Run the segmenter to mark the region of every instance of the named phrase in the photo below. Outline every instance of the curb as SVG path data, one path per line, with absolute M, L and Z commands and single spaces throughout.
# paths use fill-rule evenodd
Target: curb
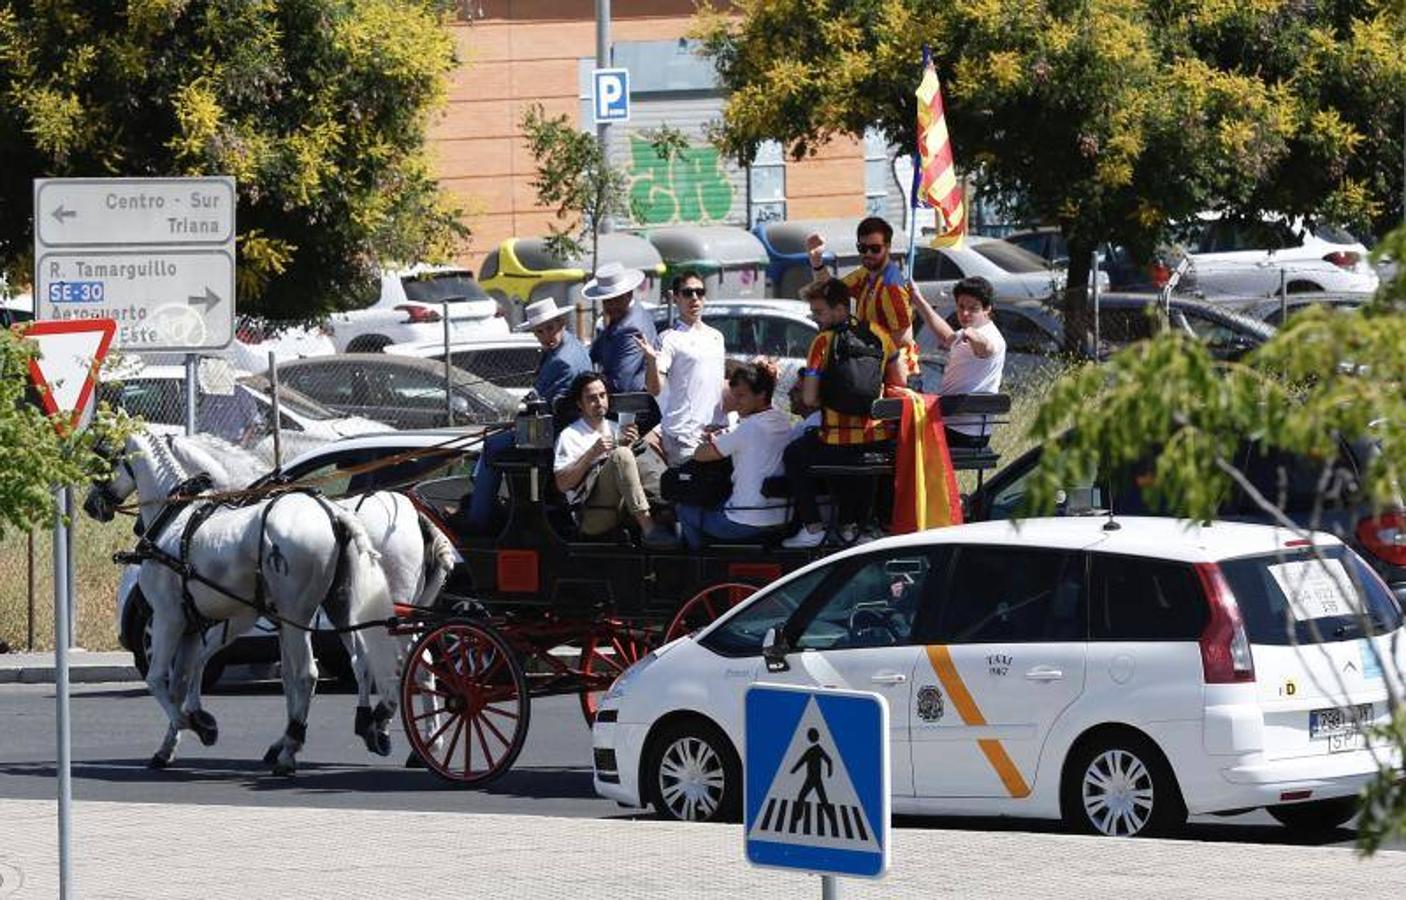
M 98 664 L 99 665 L 69 666 L 69 679 L 71 683 L 90 683 L 140 681 L 141 677 L 134 665 L 120 665 Z M 20 666 L 5 667 L 0 663 L 0 684 L 53 684 L 56 680 L 56 667 L 52 665 Z

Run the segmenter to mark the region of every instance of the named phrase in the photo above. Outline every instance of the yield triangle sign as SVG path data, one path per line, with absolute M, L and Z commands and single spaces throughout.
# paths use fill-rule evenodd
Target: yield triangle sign
M 98 372 L 114 338 L 116 327 L 113 319 L 82 319 L 78 320 L 43 320 L 30 323 L 20 331 L 23 337 L 38 344 L 38 355 L 29 361 L 30 376 L 46 413 L 54 419 L 55 426 L 61 433 L 78 426 L 93 397 Z

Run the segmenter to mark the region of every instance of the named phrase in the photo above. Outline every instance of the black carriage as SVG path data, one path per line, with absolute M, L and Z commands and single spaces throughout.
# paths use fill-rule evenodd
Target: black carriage
M 493 538 L 458 534 L 448 498 L 455 492 L 426 481 L 406 492 L 454 541 L 465 561 L 465 570 L 433 610 L 410 610 L 397 629 L 415 639 L 401 675 L 401 713 L 408 740 L 429 768 L 444 779 L 464 785 L 485 783 L 510 769 L 526 738 L 532 697 L 577 694 L 588 723 L 594 719 L 597 697 L 630 665 L 661 644 L 700 628 L 764 585 L 833 551 L 835 546 L 793 551 L 773 542 L 758 544 L 715 544 L 704 549 L 649 549 L 631 544 L 626 535 L 611 541 L 577 539 L 566 500 L 555 490 L 552 467 L 553 419 L 548 413 L 526 414 L 517 419 L 517 447 L 499 458 L 509 496 L 506 524 Z M 878 491 L 893 479 L 894 459 L 886 453 L 851 466 L 813 467 L 815 477 L 861 479 Z M 967 395 L 942 398 L 943 415 L 969 412 L 998 425 L 1011 405 L 1006 395 Z M 998 456 L 988 448 L 952 448 L 953 468 L 982 472 L 995 466 Z M 896 418 L 900 401 L 879 400 L 874 408 L 877 417 Z M 786 496 L 785 479 L 771 479 L 764 490 L 771 496 Z M 631 394 L 612 397 L 613 410 L 630 409 Z

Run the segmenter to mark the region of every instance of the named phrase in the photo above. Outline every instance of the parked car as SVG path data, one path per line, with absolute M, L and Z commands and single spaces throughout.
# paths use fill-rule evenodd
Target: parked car
M 1134 259 L 1126 247 L 1105 241 L 1098 248 L 1099 268 L 1107 277 L 1101 283 L 1101 287 L 1116 290 L 1151 288 L 1153 284 L 1150 273 Z M 1054 227 L 1042 227 L 1003 235 L 1003 240 L 1043 258 L 1056 268 L 1067 270 L 1069 263 L 1069 250 L 1067 241 L 1061 231 Z
M 1338 311 L 1356 311 L 1370 300 L 1370 296 L 1360 294 L 1298 293 L 1282 298 L 1259 298 L 1237 307 L 1238 311 L 1247 316 L 1258 319 L 1277 328 L 1282 327 L 1285 311 L 1290 316 L 1310 306 L 1325 306 Z
M 884 539 L 823 558 L 758 591 L 713 624 L 647 655 L 618 678 L 602 699 L 592 730 L 595 790 L 629 807 L 652 805 L 666 819 L 738 818 L 743 797 L 741 759 L 745 690 L 756 682 L 875 690 L 889 702 L 892 810 L 905 814 L 992 815 L 1061 819 L 1072 829 L 1119 836 L 1173 832 L 1189 815 L 1265 808 L 1286 826 L 1305 831 L 1329 829 L 1353 818 L 1358 791 L 1378 773 L 1377 752 L 1401 760 L 1386 747 L 1367 748 L 1361 728 L 1390 720 L 1383 668 L 1406 665 L 1401 609 L 1368 565 L 1329 535 L 1315 534 L 1312 547 L 1288 540 L 1280 528 L 1230 523 L 1199 527 L 1174 519 L 1124 517 L 1109 531 L 1103 519 L 1043 519 L 963 525 Z M 1281 585 L 1307 581 L 1310 590 L 1344 588 L 1369 614 L 1364 620 L 1302 595 L 1293 607 Z M 1321 631 L 1322 648 L 1300 648 Z
M 500 316 L 497 302 L 482 289 L 469 270 L 419 265 L 409 269 L 383 272 L 379 297 L 368 308 L 331 315 L 328 326 L 335 348 L 338 352 L 376 352 L 393 343 L 424 342 L 444 339 L 443 312 L 446 302 L 449 308 L 451 341 L 509 334 L 508 324 Z
M 1289 293 L 1330 291 L 1372 294 L 1381 281 L 1368 260 L 1368 249 L 1347 230 L 1327 223 L 1310 224 L 1302 219 L 1266 218 L 1262 220 L 1242 220 L 1207 212 L 1196 220 L 1173 228 L 1193 265 L 1181 281 L 1181 288 L 1211 298 L 1225 295 L 1270 296 L 1281 291 L 1281 278 Z
M 149 431 L 156 434 L 185 434 L 185 371 L 182 366 L 136 365 L 120 367 L 100 383 L 97 398 L 144 420 Z M 255 452 L 273 465 L 273 411 L 268 381 L 264 375 L 239 375 L 237 383 L 230 385 L 230 394 L 220 395 L 201 392 L 198 403 L 197 430 L 214 434 Z M 384 425 L 362 417 L 343 415 L 320 404 L 292 388 L 280 384 L 279 438 L 283 453 L 290 457 L 346 436 L 384 430 Z
M 443 427 L 450 424 L 446 400 L 446 380 L 443 364 L 430 360 L 378 353 L 348 354 L 286 362 L 278 365 L 279 381 L 346 415 L 357 415 L 403 429 Z M 450 400 L 454 425 L 509 422 L 516 414 L 519 398 L 482 378 L 451 367 Z
M 997 297 L 1003 299 L 1037 299 L 1049 297 L 1064 286 L 1064 273 L 1039 256 L 999 239 L 968 236 L 964 247 L 936 249 L 919 246 L 914 262 L 913 277 L 928 300 L 936 305 L 941 302 L 951 304 L 951 288 L 961 278 L 981 275 L 992 283 Z
M 471 472 L 479 451 L 479 442 L 468 429 L 412 431 L 361 435 L 322 445 L 291 460 L 282 470 L 282 475 L 296 483 L 314 484 L 328 496 L 395 488 L 424 481 L 423 489 L 445 507 L 445 516 L 452 512 L 457 499 L 471 488 Z M 135 666 L 145 676 L 150 645 L 150 610 L 136 581 L 140 566 L 124 566 L 117 592 L 116 621 L 120 646 L 132 653 Z M 262 618 L 250 630 L 212 658 L 206 670 L 205 686 L 214 686 L 229 665 L 269 666 L 279 661 L 277 627 Z M 315 654 L 324 673 L 350 679 L 350 664 L 344 648 L 324 614 L 319 612 L 313 637 Z M 349 475 L 349 471 L 386 458 L 417 450 L 440 447 L 454 441 L 455 451 Z
M 450 363 L 455 367 L 492 383 L 519 397 L 525 395 L 533 386 L 541 355 L 541 344 L 531 334 L 511 334 L 505 336 L 449 344 Z M 442 339 L 438 341 L 387 345 L 383 351 L 388 354 L 434 360 L 444 362 L 445 346 Z

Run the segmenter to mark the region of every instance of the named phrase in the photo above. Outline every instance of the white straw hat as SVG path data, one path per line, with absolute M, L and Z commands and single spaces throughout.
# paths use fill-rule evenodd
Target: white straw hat
M 554 319 L 570 314 L 572 311 L 571 307 L 558 307 L 554 299 L 548 298 L 529 304 L 526 308 L 524 321 L 516 327 L 518 331 L 530 331 Z
M 636 269 L 628 269 L 618 262 L 612 262 L 602 266 L 597 270 L 593 279 L 587 282 L 582 291 L 584 297 L 589 300 L 605 300 L 632 292 L 646 279 L 644 273 Z

